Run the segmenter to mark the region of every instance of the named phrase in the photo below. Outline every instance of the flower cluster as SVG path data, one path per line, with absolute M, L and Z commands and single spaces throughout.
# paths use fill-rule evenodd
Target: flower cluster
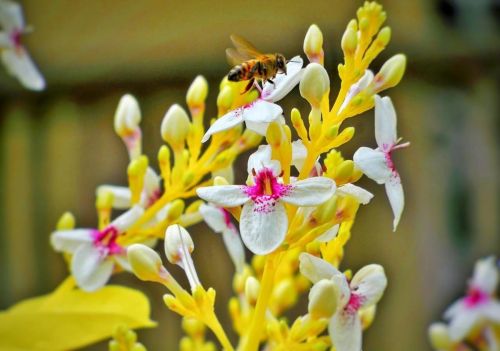
M 51 237 L 53 248 L 65 254 L 72 275 L 80 288 L 89 292 L 101 289 L 115 272 L 132 271 L 139 279 L 161 284 L 170 292 L 163 297 L 166 306 L 183 317 L 183 328 L 186 333 L 180 344 L 182 350 L 212 350 L 215 345 L 204 337 L 209 328 L 226 351 L 235 350 L 214 312 L 215 290 L 202 284 L 191 256 L 195 242 L 185 227 L 204 220 L 213 231 L 220 234 L 235 267 L 233 286 L 235 294 L 228 303 L 234 329 L 239 338 L 238 351 L 257 351 L 262 345 L 267 350 L 313 350 L 361 351 L 362 331 L 373 322 L 376 306 L 386 289 L 387 280 L 383 267 L 370 263 L 354 274 L 340 268 L 358 209 L 372 200 L 373 194 L 355 184 L 364 175 L 384 185 L 394 214 L 393 231 L 397 227 L 405 205 L 401 178 L 392 159 L 392 152 L 410 144 L 399 144 L 396 129 L 396 112 L 390 98 L 380 94 L 399 83 L 404 73 L 406 58 L 401 53 L 387 60 L 375 75 L 368 67 L 389 42 L 391 30 L 383 25 L 387 15 L 377 3 L 367 2 L 357 11 L 357 18 L 349 21 L 341 42 L 345 61 L 337 67 L 341 83 L 331 104 L 330 72 L 324 67 L 323 35 L 317 25 L 312 25 L 305 36 L 304 50 L 308 63 L 298 55 L 286 63 L 286 69 L 270 82 L 256 83 L 248 93 L 241 94 L 248 82 L 233 82 L 223 79 L 217 99 L 218 113 L 207 130 L 204 125 L 205 102 L 209 85 L 201 75 L 193 81 L 186 95 L 187 110 L 177 103 L 167 110 L 160 129 L 165 144 L 158 150 L 157 171 L 142 150 L 141 114 L 138 102 L 132 95 L 125 95 L 119 103 L 115 116 L 115 131 L 125 144 L 129 155 L 128 186 L 102 185 L 96 191 L 98 224 L 92 229 L 75 228 L 75 218 L 70 214 L 63 215 Z M 353 138 L 355 129 L 344 124 L 345 120 L 374 108 L 376 148 L 360 147 L 350 161 L 338 149 Z M 286 111 L 277 103 L 297 86 L 310 107 L 306 117 L 296 108 Z M 185 288 L 173 278 L 154 249 L 158 240 L 163 240 L 167 260 L 184 270 L 190 287 Z M 239 154 L 254 149 L 247 162 L 248 178 L 235 182 L 231 167 Z M 309 293 L 308 311 L 289 323 L 284 314 L 296 304 L 300 295 Z M 247 261 L 245 247 L 254 255 Z M 114 220 L 111 215 L 117 210 L 122 212 Z
M 479 260 L 475 265 L 473 276 L 469 281 L 466 295 L 455 302 L 444 312 L 444 319 L 450 323 L 435 323 L 430 326 L 429 333 L 431 343 L 435 350 L 444 351 L 489 350 L 498 350 L 500 346 L 500 302 L 495 295 L 497 291 L 500 271 L 498 262 L 495 257 L 491 256 Z

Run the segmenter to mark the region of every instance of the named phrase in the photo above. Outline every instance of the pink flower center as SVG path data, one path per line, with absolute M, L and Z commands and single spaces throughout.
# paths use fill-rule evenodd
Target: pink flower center
M 362 304 L 364 299 L 363 298 L 362 296 L 352 292 L 350 296 L 349 302 L 347 304 L 345 308 L 346 311 L 350 313 L 354 313 L 358 311 Z
M 112 226 L 109 226 L 101 231 L 97 230 L 93 232 L 93 243 L 95 247 L 103 253 L 103 255 L 111 255 L 120 254 L 124 253 L 124 248 L 116 242 L 119 234 L 116 228 Z
M 490 298 L 489 294 L 475 287 L 471 287 L 468 291 L 466 296 L 464 299 L 464 303 L 467 308 L 473 308 L 485 303 L 489 301 L 491 299 Z
M 390 151 L 384 151 L 385 158 L 387 166 L 392 172 L 395 172 L 396 170 L 394 163 L 392 159 L 391 154 L 392 150 L 388 150 Z
M 277 201 L 283 196 L 287 195 L 292 188 L 292 185 L 287 185 L 279 183 L 277 178 L 274 174 L 272 169 L 264 167 L 254 177 L 254 185 L 250 186 L 244 186 L 243 190 L 257 206 L 255 208 L 256 211 L 265 213 L 272 212 Z
M 220 208 L 220 209 L 222 213 L 224 218 L 224 222 L 226 226 L 226 227 L 231 228 L 233 225 L 231 221 L 231 215 L 226 209 L 222 208 Z
M 22 30 L 15 28 L 10 34 L 10 39 L 13 44 L 15 49 L 18 50 L 22 47 L 22 43 L 21 40 L 23 32 Z

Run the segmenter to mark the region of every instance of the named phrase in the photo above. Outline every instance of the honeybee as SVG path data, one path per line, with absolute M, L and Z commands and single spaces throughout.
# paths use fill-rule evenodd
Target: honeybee
M 287 61 L 285 57 L 281 53 L 267 54 L 263 54 L 256 49 L 252 44 L 243 38 L 234 34 L 229 37 L 233 43 L 235 48 L 226 49 L 226 55 L 229 62 L 235 66 L 230 70 L 227 77 L 229 81 L 236 82 L 250 80 L 242 94 L 251 89 L 256 79 L 261 83 L 268 81 L 274 84 L 272 80 L 278 73 L 287 73 L 286 65 Z

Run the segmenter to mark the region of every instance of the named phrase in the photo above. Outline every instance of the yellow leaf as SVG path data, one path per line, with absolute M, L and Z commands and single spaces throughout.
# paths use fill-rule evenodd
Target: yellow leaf
M 117 325 L 125 325 L 129 328 L 154 327 L 156 323 L 149 319 L 150 309 L 149 302 L 145 295 L 134 289 L 117 286 L 107 286 L 94 293 L 88 293 L 75 288 L 73 278 L 68 278 L 63 284 L 50 294 L 26 300 L 15 305 L 6 311 L 0 313 L 0 351 L 59 351 L 76 349 L 111 337 Z

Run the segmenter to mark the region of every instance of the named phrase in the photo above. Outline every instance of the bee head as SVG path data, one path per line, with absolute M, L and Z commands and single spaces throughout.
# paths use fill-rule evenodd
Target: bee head
M 287 74 L 286 59 L 282 54 L 276 54 L 276 62 L 278 70 L 279 71 L 283 72 L 285 75 Z

